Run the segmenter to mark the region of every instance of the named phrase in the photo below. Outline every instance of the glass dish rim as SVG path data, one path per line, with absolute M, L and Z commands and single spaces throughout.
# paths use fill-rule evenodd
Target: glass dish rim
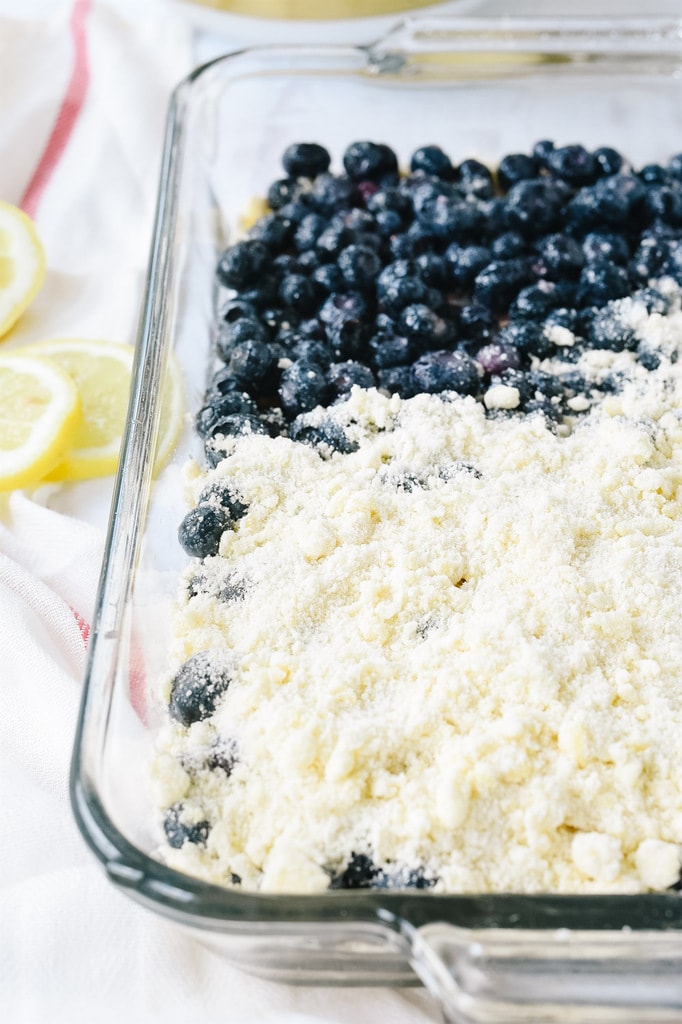
M 145 453 L 152 450 L 160 412 L 155 398 L 168 347 L 163 289 L 171 271 L 173 223 L 183 159 L 182 142 L 189 96 L 195 84 L 217 67 L 245 58 L 328 56 L 362 62 L 359 69 L 380 70 L 389 55 L 408 52 L 409 40 L 433 39 L 441 50 L 459 36 L 468 50 L 478 39 L 479 51 L 529 47 L 533 52 L 568 48 L 569 41 L 581 40 L 585 49 L 616 55 L 619 38 L 634 45 L 636 52 L 676 54 L 682 67 L 682 18 L 496 18 L 416 17 L 403 19 L 385 38 L 369 46 L 266 46 L 239 49 L 197 67 L 178 83 L 170 98 L 150 255 L 137 337 L 130 401 L 112 503 L 71 765 L 70 790 L 72 809 L 80 832 L 115 884 L 165 915 L 208 930 L 227 930 L 236 924 L 297 925 L 331 923 L 374 925 L 399 931 L 406 921 L 414 928 L 440 920 L 470 930 L 510 930 L 527 932 L 564 928 L 579 931 L 682 931 L 682 895 L 676 892 L 624 895 L 482 894 L 443 894 L 420 891 L 362 889 L 309 895 L 248 893 L 211 884 L 171 869 L 129 842 L 114 825 L 98 794 L 88 763 L 92 761 L 96 719 L 106 720 L 106 710 L 94 705 L 93 679 L 101 672 L 100 695 L 111 698 L 122 615 L 130 592 L 140 535 L 139 525 L 151 484 L 151 461 Z

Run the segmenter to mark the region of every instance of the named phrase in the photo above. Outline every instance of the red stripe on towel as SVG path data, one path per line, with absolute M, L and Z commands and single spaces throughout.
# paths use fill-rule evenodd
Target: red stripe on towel
M 28 216 L 34 217 L 42 195 L 66 147 L 85 100 L 90 77 L 87 44 L 86 21 L 91 5 L 91 0 L 76 0 L 72 8 L 70 27 L 74 50 L 72 71 L 65 94 L 43 154 L 20 202 L 21 207 Z

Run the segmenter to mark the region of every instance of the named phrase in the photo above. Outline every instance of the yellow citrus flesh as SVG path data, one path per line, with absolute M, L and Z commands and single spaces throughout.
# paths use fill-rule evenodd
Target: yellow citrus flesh
M 0 490 L 10 490 L 38 483 L 57 463 L 77 432 L 81 416 L 78 391 L 70 377 L 58 368 L 35 358 L 28 358 L 22 355 L 0 355 Z
M 12 327 L 33 299 L 43 283 L 45 275 L 45 257 L 44 250 L 31 219 L 16 207 L 0 201 L 0 337 L 4 336 Z
M 128 405 L 134 349 L 129 345 L 98 339 L 55 339 L 29 346 L 21 351 L 46 360 L 60 368 L 71 377 L 80 395 L 83 413 L 81 423 L 70 447 L 46 478 L 52 481 L 64 481 L 88 479 L 112 474 L 116 469 Z M 164 392 L 155 472 L 168 457 L 177 438 L 182 418 L 182 389 L 179 371 L 175 371 L 168 376 Z

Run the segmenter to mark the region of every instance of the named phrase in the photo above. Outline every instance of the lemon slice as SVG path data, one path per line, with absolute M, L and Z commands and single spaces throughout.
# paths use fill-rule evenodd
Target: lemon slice
M 134 349 L 127 344 L 95 339 L 55 339 L 28 346 L 21 351 L 25 354 L 43 359 L 63 370 L 71 377 L 80 395 L 83 415 L 81 423 L 71 445 L 59 463 L 46 477 L 51 481 L 80 480 L 109 475 L 116 471 L 128 404 Z M 156 472 L 168 457 L 176 440 L 182 420 L 183 408 L 181 378 L 175 366 L 164 387 L 159 443 L 157 447 Z
M 16 207 L 0 201 L 0 338 L 8 332 L 33 299 L 43 283 L 45 275 L 45 254 L 32 220 Z
M 37 359 L 9 355 L 0 357 L 0 454 L 0 491 L 36 484 L 57 463 L 75 435 L 80 421 L 80 402 L 77 389 L 70 377 L 58 368 Z

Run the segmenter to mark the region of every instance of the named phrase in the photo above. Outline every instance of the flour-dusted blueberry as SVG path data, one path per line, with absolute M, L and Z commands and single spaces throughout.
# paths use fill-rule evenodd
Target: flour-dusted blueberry
M 510 260 L 500 261 L 493 261 L 479 271 L 475 278 L 473 293 L 475 302 L 484 305 L 496 312 L 501 313 L 505 312 L 510 304 L 521 289 L 530 283 L 533 276 L 530 262 L 526 258 L 518 257 Z
M 417 303 L 427 303 L 430 296 L 431 291 L 417 275 L 396 278 L 389 284 L 384 284 L 377 290 L 381 309 L 395 318 L 406 306 Z
M 497 169 L 497 175 L 500 186 L 506 191 L 514 184 L 522 180 L 527 180 L 535 178 L 540 170 L 537 160 L 532 156 L 520 153 L 513 153 L 502 158 Z
M 349 438 L 341 425 L 329 416 L 320 421 L 316 416 L 313 421 L 309 414 L 301 414 L 294 419 L 289 428 L 289 437 L 294 441 L 308 445 L 316 450 L 323 459 L 329 457 L 334 453 L 349 454 L 357 450 L 358 445 Z
M 649 237 L 641 241 L 628 267 L 630 278 L 636 283 L 647 284 L 652 279 L 661 275 L 667 259 L 668 251 L 663 241 Z
M 550 179 L 539 178 L 532 180 L 520 181 L 511 187 L 506 197 L 505 215 L 507 229 L 521 231 L 526 237 L 538 237 L 555 231 L 559 227 L 561 211 L 565 200 L 564 194 L 558 184 Z
M 330 294 L 321 307 L 319 313 L 319 319 L 327 326 L 347 320 L 361 320 L 367 317 L 369 311 L 367 298 L 357 291 L 344 291 Z
M 313 270 L 311 278 L 318 287 L 325 293 L 341 292 L 344 287 L 344 280 L 341 271 L 336 263 L 325 263 Z
M 235 347 L 243 342 L 265 344 L 270 341 L 270 333 L 260 319 L 245 316 L 233 321 L 220 324 L 216 337 L 216 346 L 218 354 L 223 360 L 228 362 Z
M 300 253 L 313 248 L 316 244 L 318 238 L 327 226 L 327 221 L 320 213 L 311 212 L 305 215 L 296 227 L 293 240 L 295 249 Z
M 542 325 L 538 322 L 519 320 L 508 324 L 500 330 L 497 341 L 501 344 L 514 346 L 518 350 L 521 356 L 529 357 L 535 355 L 542 359 L 551 354 L 554 348 L 544 333 Z
M 268 249 L 262 242 L 255 239 L 248 239 L 237 243 L 223 252 L 216 267 L 216 274 L 221 284 L 231 288 L 242 289 L 257 282 L 266 271 L 272 257 Z
M 630 284 L 627 271 L 623 268 L 608 262 L 587 264 L 581 273 L 577 297 L 579 306 L 601 306 L 610 300 L 624 297 L 629 294 Z
M 380 333 L 371 338 L 368 344 L 372 365 L 379 370 L 390 367 L 406 365 L 412 362 L 415 356 L 413 344 L 405 337 L 394 334 L 384 334 Z
M 426 145 L 416 150 L 411 157 L 410 168 L 413 173 L 420 172 L 424 174 L 449 180 L 454 178 L 455 171 L 448 155 L 438 145 Z
M 440 255 L 436 253 L 424 253 L 417 256 L 414 261 L 415 272 L 427 286 L 439 289 L 444 290 L 448 284 L 449 276 L 447 261 Z
M 504 260 L 528 254 L 529 248 L 529 244 L 524 235 L 517 231 L 506 231 L 492 240 L 490 244 L 491 257 L 496 260 Z
M 523 410 L 527 415 L 536 414 L 542 414 L 549 425 L 556 424 L 561 417 L 563 412 L 561 402 L 554 400 L 547 396 L 540 394 L 536 397 L 532 398 L 523 405 Z
M 398 322 L 403 334 L 423 348 L 435 348 L 447 343 L 452 339 L 452 326 L 427 305 L 417 303 L 408 306 L 403 309 Z
M 398 169 L 397 157 L 391 148 L 384 144 L 367 141 L 359 141 L 351 144 L 345 151 L 343 155 L 343 165 L 350 179 L 354 181 L 371 181 L 379 183 L 386 179 L 397 175 Z
M 648 187 L 641 203 L 641 216 L 643 223 L 649 224 L 653 222 L 657 222 L 678 227 L 682 224 L 682 191 L 678 188 L 672 188 L 663 184 L 656 184 Z
M 665 316 L 670 313 L 672 305 L 671 299 L 656 288 L 649 287 L 640 289 L 633 294 L 633 299 L 644 304 L 648 314 L 656 313 Z
M 520 319 L 542 321 L 551 310 L 559 306 L 563 302 L 562 293 L 558 291 L 555 282 L 548 280 L 541 280 L 535 285 L 527 286 L 520 291 L 513 303 L 509 306 L 508 315 L 510 320 Z
M 377 879 L 381 872 L 375 865 L 369 855 L 352 852 L 350 860 L 341 872 L 332 874 L 330 889 L 357 889 L 374 887 Z
M 624 169 L 624 161 L 622 155 L 616 150 L 610 147 L 600 147 L 593 152 L 593 156 L 598 166 L 599 173 L 606 177 L 617 174 Z
M 353 231 L 346 225 L 343 215 L 335 215 L 318 236 L 316 242 L 316 249 L 323 259 L 336 259 L 340 252 L 353 240 Z
M 317 176 L 310 191 L 306 193 L 307 204 L 316 211 L 328 217 L 340 211 L 350 209 L 357 197 L 357 192 L 354 183 L 344 176 L 340 176 L 324 173 Z
M 274 181 L 270 186 L 267 193 L 267 202 L 272 211 L 278 211 L 297 200 L 302 192 L 302 188 L 301 183 L 291 177 Z
M 277 298 L 277 294 L 279 285 L 279 276 L 273 269 L 271 272 L 263 274 L 247 289 L 243 289 L 240 294 L 243 299 L 251 303 L 260 311 L 274 304 Z M 261 311 L 260 317 L 263 321 L 265 319 Z
M 487 247 L 479 245 L 463 246 L 457 243 L 453 243 L 446 250 L 444 255 L 450 271 L 450 279 L 457 289 L 465 289 L 471 287 L 478 274 L 491 263 L 491 252 Z
M 362 388 L 370 388 L 375 386 L 375 380 L 374 375 L 368 366 L 355 360 L 347 360 L 343 362 L 330 364 L 328 378 L 332 401 L 338 401 L 346 398 L 350 395 L 351 389 L 355 386 Z
M 586 338 L 592 348 L 616 351 L 631 350 L 636 347 L 637 342 L 634 329 L 625 322 L 616 305 L 611 302 L 594 311 L 586 331 Z
M 225 479 L 219 479 L 211 482 L 203 488 L 199 497 L 199 503 L 207 503 L 214 504 L 226 511 L 233 522 L 237 521 L 247 514 L 249 506 L 244 501 L 233 483 Z
M 315 363 L 298 360 L 282 371 L 279 389 L 279 395 L 282 408 L 286 416 L 292 419 L 301 413 L 309 411 L 317 406 L 326 404 L 329 396 L 329 387 L 325 371 Z
M 419 390 L 413 377 L 411 366 L 404 366 L 387 367 L 378 371 L 377 378 L 379 388 L 392 394 L 396 393 L 403 398 L 409 398 L 417 394 Z
M 293 228 L 293 223 L 289 218 L 273 213 L 260 218 L 249 231 L 249 237 L 261 241 L 273 253 L 278 253 L 282 251 L 290 240 Z
M 579 242 L 570 236 L 562 233 L 555 233 L 540 240 L 537 247 L 537 251 L 547 270 L 547 276 L 552 279 L 560 279 L 564 277 L 578 277 L 585 261 L 583 250 Z
M 232 681 L 232 670 L 224 651 L 206 650 L 194 654 L 183 664 L 176 674 L 171 685 L 169 709 L 172 718 L 187 727 L 212 715 L 216 708 L 220 699 L 227 690 Z
M 539 166 L 542 168 L 546 167 L 548 158 L 555 148 L 555 143 L 551 140 L 544 139 L 542 140 L 538 140 L 533 147 L 532 154 Z
M 360 357 L 365 351 L 367 343 L 372 332 L 372 327 L 369 321 L 348 318 L 334 321 L 327 325 L 327 339 L 336 360 L 347 359 L 354 359 Z
M 656 370 L 660 365 L 660 356 L 654 351 L 644 346 L 640 345 L 637 351 L 637 360 L 647 371 L 652 372 Z
M 211 749 L 206 761 L 206 768 L 210 771 L 219 771 L 229 778 L 232 774 L 239 761 L 239 749 L 236 741 L 232 739 L 226 740 L 218 740 Z
M 465 242 L 471 241 L 480 236 L 484 223 L 484 215 L 477 203 L 456 197 L 449 197 L 440 195 L 423 204 L 417 215 L 420 226 L 436 239 L 444 238 Z M 408 230 L 408 235 L 415 230 L 414 226 Z
M 282 157 L 282 163 L 287 175 L 292 178 L 304 177 L 313 178 L 329 169 L 331 160 L 329 152 L 322 146 L 316 143 L 294 143 L 287 147 Z
M 590 184 L 596 179 L 600 172 L 599 165 L 593 154 L 586 150 L 582 145 L 573 144 L 553 149 L 547 156 L 546 166 L 550 173 L 572 185 L 579 186 Z
M 319 303 L 320 292 L 315 282 L 310 278 L 298 273 L 292 273 L 284 276 L 279 288 L 279 298 L 285 305 L 303 315 L 312 313 L 317 307 Z
M 291 347 L 289 351 L 289 356 L 293 361 L 300 360 L 316 363 L 323 367 L 327 365 L 334 359 L 334 349 L 326 342 L 328 341 L 315 338 L 304 338 L 300 337 Z
M 200 846 L 205 846 L 210 832 L 210 823 L 206 820 L 190 823 L 183 821 L 184 809 L 182 803 L 176 803 L 169 808 L 165 816 L 163 825 L 168 845 L 175 849 L 180 849 L 187 842 Z
M 382 268 L 382 262 L 376 251 L 368 245 L 362 245 L 352 244 L 342 250 L 338 257 L 338 265 L 347 287 L 362 292 L 371 290 L 375 280 Z
M 459 166 L 456 176 L 456 180 L 459 188 L 468 194 L 484 200 L 492 198 L 494 191 L 492 174 L 487 166 L 475 159 L 466 159 Z
M 399 213 L 391 210 L 379 211 L 375 216 L 376 224 L 381 234 L 387 238 L 389 238 L 399 232 L 403 226 L 403 222 Z
M 488 307 L 478 303 L 470 303 L 459 308 L 459 327 L 462 337 L 481 343 L 491 339 L 497 322 L 492 312 Z
M 247 391 L 257 390 L 261 386 L 269 379 L 276 367 L 277 357 L 271 346 L 257 341 L 244 341 L 234 347 L 230 356 L 229 368 L 234 375 Z
M 667 167 L 668 174 L 675 180 L 682 182 L 682 153 L 679 153 L 672 156 L 668 162 Z
M 202 559 L 217 554 L 223 532 L 230 527 L 230 517 L 226 510 L 209 503 L 200 503 L 189 511 L 182 520 L 178 532 L 178 539 L 183 549 L 188 555 Z
M 429 393 L 438 393 L 450 390 L 463 394 L 476 394 L 480 387 L 480 377 L 477 363 L 463 352 L 442 350 L 426 353 L 412 364 L 412 375 L 419 391 Z
M 195 429 L 201 438 L 212 436 L 220 422 L 226 416 L 245 413 L 252 415 L 257 415 L 257 406 L 245 391 L 233 389 L 225 393 L 215 392 L 208 394 L 206 403 L 197 413 L 195 419 Z
M 501 344 L 496 342 L 481 347 L 475 354 L 475 360 L 487 375 L 500 374 L 509 369 L 517 370 L 520 365 L 520 357 L 518 348 L 508 344 Z
M 585 260 L 589 263 L 608 261 L 622 265 L 626 265 L 630 257 L 630 248 L 627 240 L 622 234 L 594 231 L 585 235 L 582 242 L 582 248 Z
M 217 463 L 212 455 L 208 456 L 209 451 L 218 454 L 219 450 L 215 444 L 209 442 L 221 437 L 239 437 L 254 434 L 269 434 L 268 427 L 258 416 L 245 412 L 241 412 L 223 416 L 215 423 L 206 442 L 205 448 L 211 467 L 214 467 Z M 224 453 L 217 460 L 221 461 L 224 457 Z
M 216 319 L 218 330 L 225 324 L 231 323 L 244 317 L 248 318 L 257 319 L 258 315 L 256 308 L 253 304 L 246 302 L 238 296 L 226 300 L 219 308 Z
M 546 333 L 554 328 L 561 328 L 576 336 L 580 329 L 580 319 L 578 311 L 572 308 L 559 307 L 550 311 L 544 319 L 543 326 Z
M 433 887 L 439 879 L 428 875 L 425 867 L 421 866 L 415 869 L 405 868 L 392 871 L 382 870 L 374 881 L 374 888 L 391 890 L 406 889 L 426 890 Z

